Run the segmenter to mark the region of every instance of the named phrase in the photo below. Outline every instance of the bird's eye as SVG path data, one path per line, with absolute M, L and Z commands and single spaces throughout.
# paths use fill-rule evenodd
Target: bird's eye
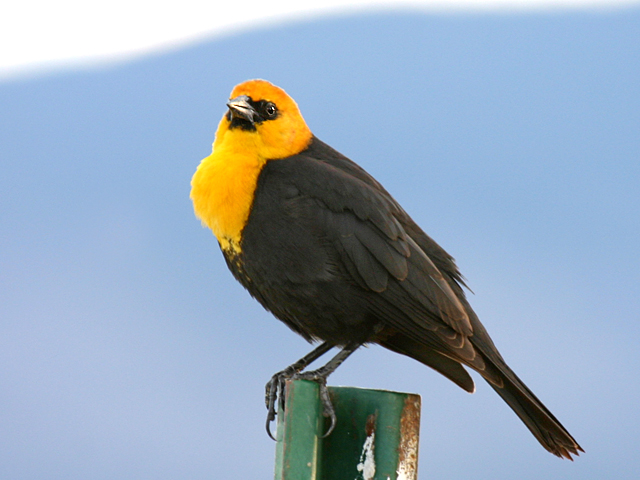
M 265 107 L 265 111 L 268 117 L 271 118 L 275 117 L 277 113 L 277 109 L 274 103 L 268 102 Z

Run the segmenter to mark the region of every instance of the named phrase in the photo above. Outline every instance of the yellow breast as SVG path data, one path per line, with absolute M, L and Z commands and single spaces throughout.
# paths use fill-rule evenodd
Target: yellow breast
M 252 204 L 259 174 L 266 161 L 255 154 L 255 149 L 243 142 L 231 141 L 220 142 L 216 141 L 212 155 L 203 159 L 192 179 L 191 197 L 197 217 L 212 230 L 224 250 L 231 250 L 236 254 L 241 252 L 240 242 L 242 231 L 248 219 Z

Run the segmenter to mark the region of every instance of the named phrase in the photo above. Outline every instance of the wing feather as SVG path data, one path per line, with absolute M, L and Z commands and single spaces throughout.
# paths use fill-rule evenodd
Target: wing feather
M 354 282 L 393 301 L 404 306 L 418 329 L 433 330 L 434 326 L 445 325 L 450 328 L 442 329 L 441 335 L 448 340 L 449 346 L 457 350 L 464 349 L 463 356 L 468 362 L 475 356 L 473 347 L 463 339 L 473 334 L 473 329 L 465 308 L 451 285 L 454 281 L 449 273 L 443 274 L 434 261 L 407 231 L 409 217 L 386 191 L 362 171 L 356 170 L 356 175 L 333 164 L 300 154 L 295 159 L 297 171 L 306 173 L 295 177 L 295 188 L 304 195 L 315 199 L 320 208 L 318 214 L 321 218 L 320 230 L 342 255 L 344 263 Z M 401 288 L 392 298 L 388 293 L 391 279 Z M 415 235 L 424 245 L 426 236 Z M 441 265 L 446 258 L 441 256 L 436 259 Z

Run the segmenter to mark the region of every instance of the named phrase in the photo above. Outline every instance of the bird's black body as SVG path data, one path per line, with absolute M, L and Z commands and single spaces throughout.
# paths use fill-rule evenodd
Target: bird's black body
M 461 276 L 451 256 L 422 231 L 378 182 L 357 165 L 313 136 L 307 149 L 294 156 L 266 162 L 260 173 L 250 214 L 242 233 L 240 252 L 225 251 L 225 257 L 232 273 L 264 307 L 307 340 L 322 340 L 338 346 L 350 344 L 377 343 L 396 352 L 407 355 L 435 369 L 467 391 L 474 391 L 474 383 L 462 364 L 477 370 L 512 408 L 546 449 L 557 455 L 568 457 L 581 449 L 567 431 L 507 366 L 465 298 Z
M 371 292 L 358 274 L 354 275 L 350 272 L 341 242 L 341 236 L 359 227 L 372 231 L 378 227 L 366 220 L 360 220 L 353 212 L 353 202 L 361 201 L 366 193 L 376 196 L 390 207 L 396 206 L 370 185 L 373 180 L 357 166 L 315 138 L 307 151 L 289 158 L 267 162 L 260 174 L 250 215 L 242 235 L 242 253 L 236 257 L 227 255 L 228 264 L 235 276 L 263 306 L 308 340 L 323 339 L 340 346 L 352 341 L 367 342 L 383 322 L 372 311 L 369 296 Z M 377 276 L 389 277 L 382 264 L 371 264 L 371 269 L 377 269 Z M 405 261 L 405 257 L 397 252 L 398 261 Z M 360 206 L 374 210 L 376 204 Z

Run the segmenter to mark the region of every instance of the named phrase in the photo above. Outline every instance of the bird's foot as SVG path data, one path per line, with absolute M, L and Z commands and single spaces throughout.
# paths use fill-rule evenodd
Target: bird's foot
M 270 438 L 275 440 L 270 429 L 271 422 L 275 420 L 278 408 L 284 410 L 284 402 L 286 381 L 290 379 L 299 372 L 294 364 L 281 371 L 276 373 L 272 377 L 267 383 L 265 387 L 265 403 L 268 411 L 266 423 L 266 430 Z
M 322 369 L 306 372 L 298 372 L 293 365 L 273 375 L 265 387 L 265 403 L 268 410 L 266 425 L 266 429 L 269 437 L 275 440 L 270 428 L 271 423 L 275 420 L 278 408 L 284 410 L 285 387 L 287 380 L 307 380 L 316 382 L 319 386 L 319 393 L 323 408 L 323 416 L 331 419 L 331 423 L 329 429 L 321 438 L 325 438 L 334 430 L 337 420 L 334 407 L 331 401 L 327 385 L 326 377 L 328 376 Z
M 292 380 L 307 380 L 316 382 L 319 386 L 319 393 L 323 408 L 323 416 L 330 419 L 330 425 L 328 429 L 320 438 L 325 438 L 331 434 L 335 427 L 337 422 L 336 414 L 330 396 L 327 385 L 327 375 L 332 372 L 327 372 L 323 367 L 317 370 L 306 372 L 297 373 L 292 376 Z
M 324 366 L 314 371 L 302 372 L 309 364 L 333 348 L 333 343 L 323 342 L 311 352 L 290 366 L 272 376 L 265 389 L 265 401 L 268 412 L 266 424 L 266 429 L 270 438 L 275 439 L 270 430 L 271 422 L 275 420 L 277 412 L 277 406 L 284 410 L 285 406 L 285 388 L 287 380 L 310 380 L 319 384 L 319 393 L 323 408 L 323 415 L 331 419 L 331 425 L 322 438 L 328 436 L 336 426 L 336 414 L 330 398 L 327 386 L 327 377 L 352 353 L 362 344 L 358 343 L 348 344 Z

